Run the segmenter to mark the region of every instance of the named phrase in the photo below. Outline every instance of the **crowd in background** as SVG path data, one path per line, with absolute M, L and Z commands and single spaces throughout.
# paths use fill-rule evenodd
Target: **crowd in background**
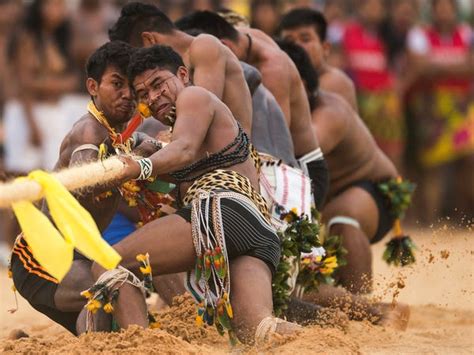
M 380 146 L 404 174 L 419 184 L 410 220 L 426 225 L 436 222 L 443 215 L 467 223 L 474 215 L 474 77 L 456 75 L 457 65 L 467 58 L 474 45 L 472 30 L 474 18 L 474 0 L 235 0 L 151 0 L 146 2 L 156 4 L 174 20 L 194 10 L 230 8 L 249 18 L 252 27 L 258 28 L 271 35 L 276 35 L 281 15 L 292 8 L 304 6 L 313 7 L 323 11 L 328 21 L 327 41 L 332 45 L 327 57 L 329 63 L 346 71 L 356 85 L 359 112 Z M 85 113 L 88 99 L 84 86 L 84 65 L 90 53 L 108 40 L 107 30 L 117 19 L 125 0 L 0 0 L 0 174 L 3 179 L 39 168 L 52 169 L 56 160 L 60 142 L 76 120 Z M 3 227 L 10 224 L 2 222 L 13 217 L 2 212 L 0 222 Z

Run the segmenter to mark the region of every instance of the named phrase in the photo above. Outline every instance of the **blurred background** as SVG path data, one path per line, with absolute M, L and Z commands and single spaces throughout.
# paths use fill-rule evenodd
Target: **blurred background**
M 360 114 L 377 140 L 391 142 L 382 148 L 404 175 L 419 184 L 407 222 L 424 227 L 442 222 L 460 227 L 471 226 L 474 216 L 474 78 L 456 75 L 457 65 L 462 64 L 473 51 L 474 0 L 211 0 L 155 0 L 146 2 L 156 4 L 174 20 L 194 10 L 230 8 L 247 17 L 252 26 L 274 36 L 281 15 L 295 7 L 312 7 L 324 12 L 329 24 L 328 39 L 332 46 L 329 63 L 346 71 L 355 82 Z M 5 180 L 36 168 L 52 169 L 57 157 L 60 142 L 76 120 L 85 113 L 88 99 L 84 85 L 84 65 L 89 55 L 108 39 L 107 31 L 119 16 L 121 6 L 127 2 L 122 0 L 0 0 L 0 180 Z M 351 59 L 363 44 L 354 42 L 354 31 L 358 31 L 382 48 L 383 61 L 374 65 L 384 79 L 376 85 L 369 85 L 359 74 L 358 61 Z M 0 262 L 4 253 L 9 254 L 9 244 L 17 233 L 13 218 L 8 211 L 0 211 Z M 426 46 L 426 33 L 442 40 L 437 46 Z M 460 43 L 468 43 L 468 48 L 460 48 Z M 455 32 L 461 39 L 446 34 Z

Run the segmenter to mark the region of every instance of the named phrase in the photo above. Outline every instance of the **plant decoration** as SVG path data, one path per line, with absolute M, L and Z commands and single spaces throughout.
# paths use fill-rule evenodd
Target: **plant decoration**
M 317 290 L 320 284 L 327 284 L 332 285 L 336 284 L 333 274 L 336 269 L 347 264 L 345 257 L 347 251 L 342 245 L 342 238 L 338 235 L 327 235 L 324 227 L 322 226 L 319 237 L 323 248 L 319 248 L 308 254 L 301 255 L 300 269 L 297 280 L 297 284 L 301 291 L 301 293 L 309 292 Z
M 280 208 L 280 219 L 286 223 L 286 226 L 278 232 L 281 243 L 281 256 L 280 261 L 273 279 L 272 287 L 273 289 L 273 299 L 274 311 L 276 316 L 281 316 L 287 308 L 288 302 L 290 297 L 291 287 L 289 284 L 290 279 L 300 263 L 301 253 L 310 253 L 313 247 L 322 247 L 318 238 L 319 230 L 319 223 L 310 221 L 309 217 L 303 214 L 299 215 L 297 209 L 294 208 L 287 212 Z
M 379 191 L 386 197 L 389 204 L 391 216 L 396 219 L 393 227 L 394 235 L 390 241 L 386 244 L 386 248 L 382 257 L 389 265 L 402 266 L 413 264 L 415 261 L 414 251 L 416 247 L 410 236 L 403 234 L 400 220 L 404 218 L 406 210 L 411 203 L 412 195 L 417 185 L 407 180 L 403 180 L 401 176 L 378 184 Z

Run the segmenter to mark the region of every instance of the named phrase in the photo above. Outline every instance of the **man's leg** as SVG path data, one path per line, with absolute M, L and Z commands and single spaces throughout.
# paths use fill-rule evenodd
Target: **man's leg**
M 358 227 L 349 223 L 336 222 L 330 226 L 329 235 L 341 235 L 344 248 L 349 252 L 346 256 L 347 261 L 347 265 L 338 269 L 337 274 L 341 285 L 353 293 L 367 293 L 371 291 L 372 283 L 372 256 L 370 246 L 370 238 L 375 235 L 378 227 L 379 212 L 376 203 L 370 194 L 362 188 L 356 187 L 352 187 L 345 191 L 339 195 L 326 205 L 322 212 L 322 220 L 329 224 L 334 217 L 347 217 L 360 226 Z
M 176 215 L 171 215 L 156 220 L 145 225 L 120 242 L 113 246 L 122 257 L 122 266 L 138 275 L 140 264 L 136 259 L 136 255 L 149 253 L 151 266 L 155 275 L 178 273 L 191 269 L 194 265 L 196 257 L 191 234 L 191 225 L 182 218 Z M 114 307 L 114 316 L 119 325 L 124 328 L 131 324 L 136 324 L 144 327 L 148 326 L 147 310 L 145 300 L 140 290 L 130 284 L 124 284 L 120 289 L 119 296 Z M 94 263 L 93 272 L 96 279 L 104 270 Z
M 184 275 L 180 273 L 178 274 L 162 275 L 153 277 L 153 284 L 156 291 L 164 302 L 171 307 L 174 296 L 175 297 L 183 294 L 187 291 L 184 286 Z
M 272 293 L 271 283 L 272 281 L 272 275 L 268 266 L 262 260 L 249 256 L 241 256 L 231 261 L 230 265 L 231 279 L 231 300 L 234 313 L 233 326 L 237 335 L 242 342 L 247 343 L 253 342 L 256 330 L 261 321 L 267 317 L 272 316 L 273 312 Z M 285 322 L 278 325 L 276 332 L 280 334 L 290 334 L 300 329 L 296 324 Z

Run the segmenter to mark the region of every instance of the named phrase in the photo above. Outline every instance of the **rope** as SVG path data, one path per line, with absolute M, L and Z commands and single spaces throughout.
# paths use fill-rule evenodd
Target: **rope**
M 100 162 L 95 162 L 62 170 L 51 174 L 58 179 L 69 191 L 73 191 L 88 187 L 102 185 L 120 178 L 125 164 L 116 157 L 112 157 Z M 35 201 L 40 200 L 43 196 L 42 188 L 40 184 L 32 180 L 23 180 L 21 181 L 13 181 L 0 184 L 0 208 L 9 208 L 13 203 L 21 201 Z

